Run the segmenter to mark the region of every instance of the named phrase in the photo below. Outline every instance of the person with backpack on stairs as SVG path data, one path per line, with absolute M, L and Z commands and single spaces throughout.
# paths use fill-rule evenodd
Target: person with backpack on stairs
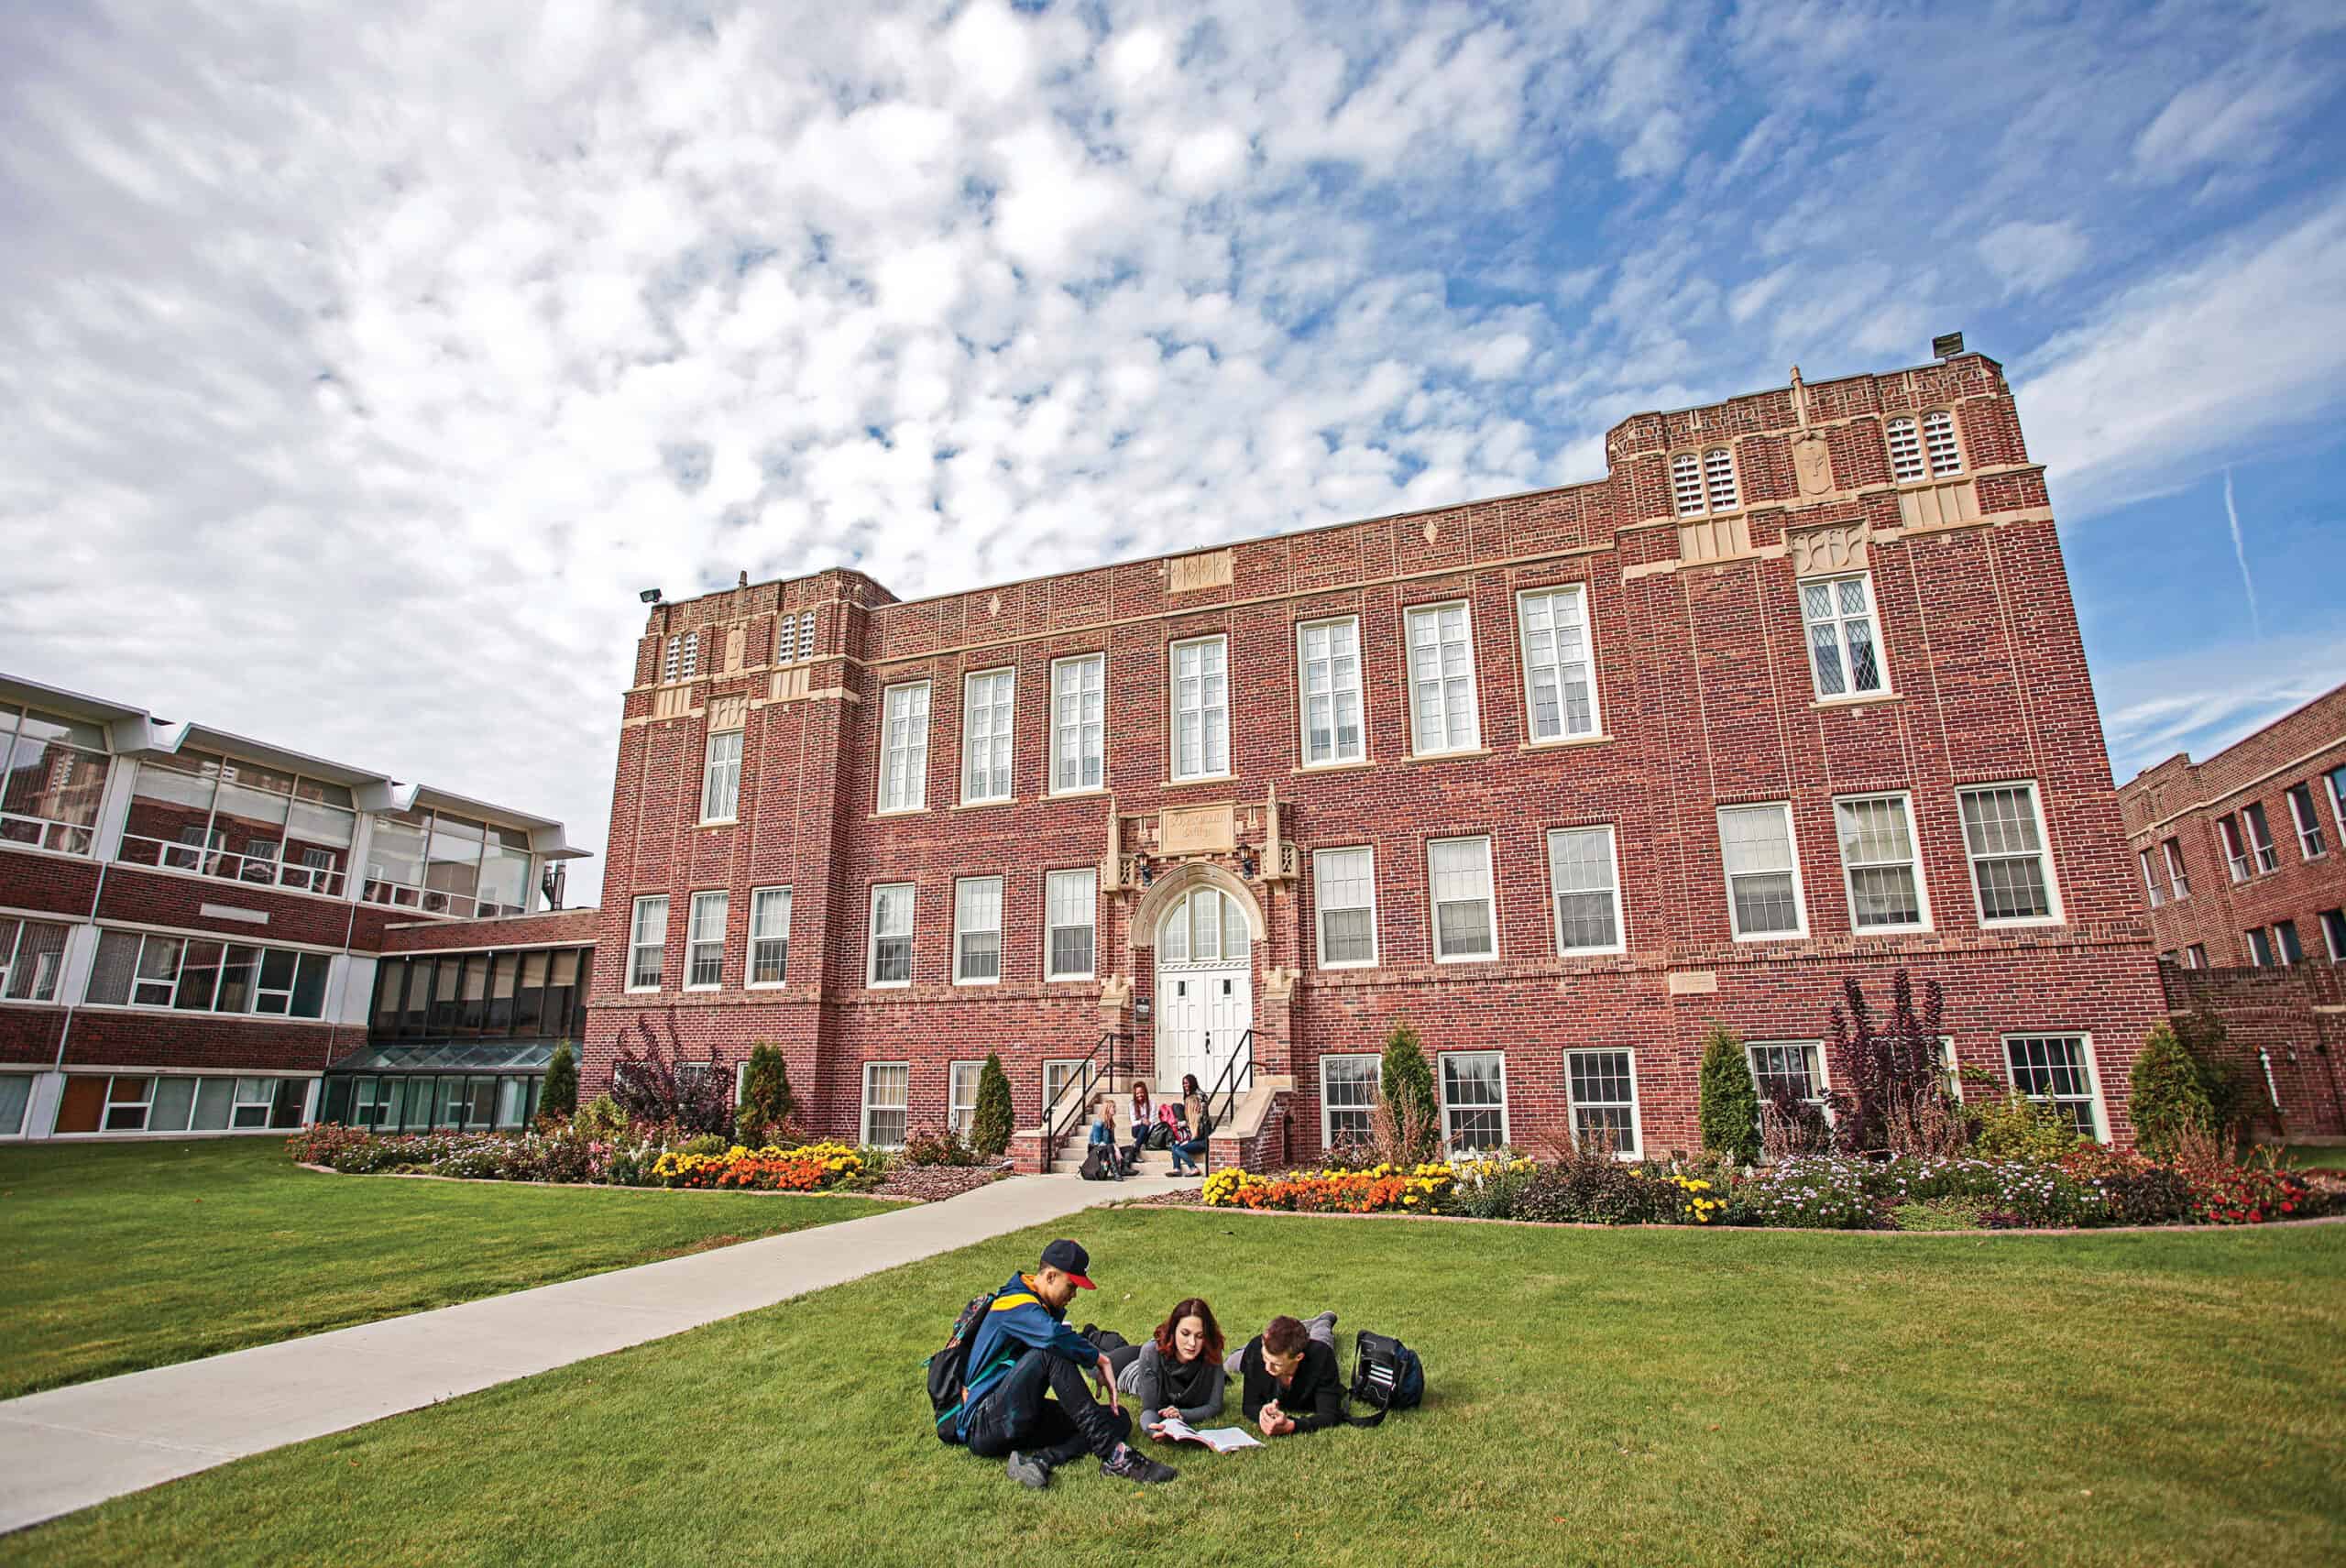
M 1007 1475 L 1032 1489 L 1048 1486 L 1053 1471 L 1090 1452 L 1100 1456 L 1102 1473 L 1142 1484 L 1168 1483 L 1179 1473 L 1131 1447 L 1132 1419 L 1116 1397 L 1116 1372 L 1106 1354 L 1065 1322 L 1066 1309 L 1078 1290 L 1094 1288 L 1084 1247 L 1061 1238 L 1044 1247 L 1036 1272 L 1016 1274 L 989 1299 L 971 1304 L 978 1320 L 965 1342 L 959 1331 L 946 1355 L 967 1350 L 958 1381 L 949 1364 L 941 1378 L 932 1359 L 931 1397 L 939 1411 L 938 1435 L 957 1440 L 981 1457 L 1004 1457 Z M 1085 1383 L 1086 1373 L 1096 1376 L 1109 1401 L 1101 1405 Z

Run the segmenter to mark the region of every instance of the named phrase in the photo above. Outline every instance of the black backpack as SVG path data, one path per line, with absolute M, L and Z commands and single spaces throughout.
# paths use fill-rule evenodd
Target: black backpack
M 1355 1364 L 1346 1403 L 1358 1402 L 1373 1412 L 1365 1416 L 1344 1415 L 1348 1424 L 1359 1427 L 1376 1427 L 1391 1410 L 1415 1408 L 1422 1402 L 1425 1384 L 1421 1360 L 1417 1354 L 1397 1339 L 1363 1330 L 1356 1335 Z
M 1160 1151 L 1169 1149 L 1173 1142 L 1173 1129 L 1166 1124 L 1158 1123 L 1150 1127 L 1146 1141 L 1148 1148 Z
M 950 1444 L 959 1442 L 958 1425 L 967 1387 L 969 1356 L 980 1325 L 1001 1292 L 995 1291 L 972 1299 L 962 1310 L 945 1345 L 925 1362 L 928 1392 L 937 1419 L 936 1427 L 939 1440 Z
M 1079 1175 L 1083 1179 L 1095 1181 L 1113 1179 L 1117 1177 L 1116 1161 L 1117 1157 L 1113 1145 L 1094 1144 L 1090 1146 L 1080 1168 Z

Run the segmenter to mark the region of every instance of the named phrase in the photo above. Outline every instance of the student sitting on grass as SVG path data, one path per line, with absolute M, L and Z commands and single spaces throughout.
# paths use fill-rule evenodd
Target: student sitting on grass
M 1100 1456 L 1102 1473 L 1144 1484 L 1170 1481 L 1178 1472 L 1130 1447 L 1131 1419 L 1115 1397 L 1113 1370 L 1108 1357 L 1063 1321 L 1076 1290 L 1092 1288 L 1085 1248 L 1065 1238 L 1047 1245 L 1036 1273 L 1014 1275 L 997 1296 L 970 1343 L 968 1365 L 971 1368 L 959 1417 L 959 1437 L 970 1452 L 983 1457 L 1006 1456 L 1006 1472 L 1026 1487 L 1047 1486 L 1053 1469 L 1090 1452 Z M 1094 1370 L 1110 1401 L 1103 1407 L 1092 1396 L 1084 1376 Z
M 1332 1339 L 1334 1313 L 1321 1313 L 1313 1324 L 1325 1324 L 1325 1338 L 1310 1331 L 1303 1322 L 1290 1316 L 1273 1317 L 1263 1333 L 1247 1343 L 1238 1356 L 1238 1373 L 1242 1379 L 1244 1414 L 1268 1438 L 1341 1425 L 1344 1387 Z
M 1193 1297 L 1178 1302 L 1151 1337 L 1129 1357 L 1112 1352 L 1120 1367 L 1118 1387 L 1135 1398 L 1144 1432 L 1156 1438 L 1167 1419 L 1178 1419 L 1195 1428 L 1221 1415 L 1225 1399 L 1224 1338 L 1207 1301 Z

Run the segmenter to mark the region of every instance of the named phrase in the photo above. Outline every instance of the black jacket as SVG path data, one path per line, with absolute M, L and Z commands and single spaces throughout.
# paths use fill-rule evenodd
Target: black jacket
M 1257 1421 L 1263 1406 L 1275 1401 L 1295 1422 L 1298 1432 L 1342 1424 L 1342 1402 L 1344 1389 L 1336 1353 L 1318 1339 L 1308 1341 L 1302 1360 L 1289 1384 L 1283 1387 L 1264 1364 L 1261 1335 L 1248 1342 L 1242 1354 L 1243 1409 L 1248 1421 Z

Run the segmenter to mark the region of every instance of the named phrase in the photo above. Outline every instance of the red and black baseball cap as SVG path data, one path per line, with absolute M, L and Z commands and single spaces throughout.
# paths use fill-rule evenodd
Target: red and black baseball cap
M 1040 1260 L 1042 1266 L 1057 1268 L 1067 1274 L 1075 1285 L 1086 1290 L 1097 1288 L 1087 1276 L 1089 1264 L 1088 1252 L 1073 1240 L 1059 1239 L 1051 1242 L 1043 1249 Z

